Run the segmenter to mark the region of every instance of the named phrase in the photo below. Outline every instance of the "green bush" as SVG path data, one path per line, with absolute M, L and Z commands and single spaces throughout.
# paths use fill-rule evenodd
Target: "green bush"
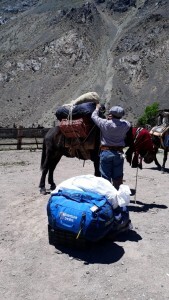
M 146 107 L 144 113 L 138 120 L 137 125 L 140 126 L 144 126 L 148 124 L 149 125 L 154 126 L 156 123 L 156 118 L 158 113 L 159 107 L 159 103 L 155 102 L 151 105 Z

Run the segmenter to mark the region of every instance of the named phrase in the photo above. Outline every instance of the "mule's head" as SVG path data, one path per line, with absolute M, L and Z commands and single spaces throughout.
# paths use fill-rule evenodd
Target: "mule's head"
M 126 153 L 126 158 L 132 167 L 136 167 L 140 165 L 141 167 L 141 164 L 142 158 L 145 163 L 149 164 L 153 162 L 155 158 L 156 151 L 150 134 L 148 130 L 143 128 L 134 128 L 132 129 L 133 139 L 133 145 L 129 147 L 129 148 Z M 140 157 L 140 162 L 139 160 Z
M 146 164 L 150 164 L 151 163 L 155 160 L 156 154 L 156 148 L 153 143 L 152 137 L 148 130 L 144 129 L 140 132 L 140 147 L 139 151 L 141 156 Z
M 155 159 L 156 155 L 155 151 L 151 151 L 153 152 L 147 152 L 143 157 L 143 161 L 147 164 L 148 164 L 152 163 Z

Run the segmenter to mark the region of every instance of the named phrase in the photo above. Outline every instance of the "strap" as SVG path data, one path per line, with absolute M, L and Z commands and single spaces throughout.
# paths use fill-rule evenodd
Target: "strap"
M 83 229 L 86 219 L 86 215 L 85 211 L 82 215 L 82 216 L 80 224 L 80 228 L 78 234 L 77 233 L 76 239 L 78 239 Z
M 65 190 L 59 190 L 58 193 L 54 194 L 53 193 L 53 197 L 55 195 L 66 197 L 67 199 L 75 201 L 75 202 L 88 203 L 95 205 L 98 207 L 102 207 L 106 202 L 108 202 L 105 196 L 97 194 L 98 193 L 90 192 L 79 192 L 75 190 L 72 193 L 72 190 L 66 189 L 68 190 L 63 189 Z
M 135 134 L 134 143 L 135 143 L 137 139 L 139 134 L 143 129 L 143 127 L 138 127 Z
M 70 124 L 72 124 L 72 113 L 74 106 L 72 103 L 69 108 L 69 111 L 68 120 L 70 120 Z

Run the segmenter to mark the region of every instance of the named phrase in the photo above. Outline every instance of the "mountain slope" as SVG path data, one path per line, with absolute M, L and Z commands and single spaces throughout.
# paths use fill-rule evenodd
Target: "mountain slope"
M 14 124 L 28 126 L 34 125 L 52 126 L 55 119 L 54 113 L 57 107 L 89 91 L 96 91 L 100 96 L 102 102 L 106 104 L 107 110 L 111 105 L 120 104 L 125 108 L 128 119 L 134 122 L 143 111 L 146 106 L 156 101 L 160 103 L 160 108 L 166 108 L 168 104 L 168 78 L 169 56 L 169 19 L 169 5 L 167 1 L 137 0 L 99 0 L 87 2 L 78 0 L 70 1 L 19 0 L 17 1 L 1 1 L 0 8 L 0 78 L 1 94 L 0 103 L 1 107 L 0 116 L 0 126 L 10 126 Z

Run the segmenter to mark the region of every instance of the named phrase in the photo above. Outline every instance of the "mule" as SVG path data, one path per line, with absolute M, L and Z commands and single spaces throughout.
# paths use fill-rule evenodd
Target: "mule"
M 169 150 L 169 146 L 164 146 L 164 141 L 158 136 L 152 135 L 152 139 L 156 153 L 157 154 L 159 149 L 163 149 L 163 159 L 162 166 L 159 162 L 157 158 L 157 157 L 156 155 L 154 161 L 156 165 L 163 175 L 165 172 L 165 166 L 167 159 Z
M 100 132 L 99 128 L 95 125 L 93 125 L 92 133 L 91 134 L 94 141 L 94 148 L 92 149 L 86 150 L 84 146 L 90 136 L 88 136 L 86 140 L 81 142 L 81 147 L 75 149 L 71 147 L 66 147 L 66 143 L 65 136 L 61 132 L 58 126 L 54 127 L 49 130 L 44 138 L 43 143 L 42 153 L 41 160 L 41 167 L 42 173 L 39 186 L 41 194 L 46 194 L 46 189 L 45 184 L 47 173 L 48 175 L 48 181 L 51 190 L 54 190 L 56 187 L 53 177 L 54 171 L 62 156 L 71 157 L 76 157 L 84 160 L 89 159 L 93 162 L 94 166 L 94 176 L 100 176 L 99 165 L 100 139 Z M 147 129 L 143 129 L 131 128 L 127 135 L 126 142 L 126 146 L 129 146 L 126 156 L 128 162 L 132 163 L 133 159 L 132 157 L 134 153 L 135 165 L 136 163 L 136 157 L 138 161 L 139 155 L 145 162 L 149 163 L 153 161 L 154 157 L 154 150 L 153 145 L 150 134 Z M 85 154 L 85 150 L 86 152 L 88 156 L 87 158 Z
M 159 149 L 163 149 L 164 151 L 164 153 L 162 165 L 158 162 L 157 157 L 154 159 L 155 163 L 158 168 L 158 169 L 162 171 L 162 173 L 165 173 L 165 165 L 167 160 L 169 148 L 169 110 L 163 110 L 165 111 L 161 111 L 158 117 L 157 124 L 157 125 L 151 128 L 150 132 L 154 146 L 154 147 L 156 150 L 156 154 L 157 154 Z
M 100 176 L 99 165 L 99 148 L 100 132 L 98 127 L 94 126 L 91 135 L 94 139 L 94 149 L 85 149 L 84 145 L 84 140 L 78 139 L 79 147 L 71 147 L 73 146 L 66 147 L 66 143 L 67 141 L 65 137 L 61 132 L 59 127 L 57 126 L 50 129 L 45 136 L 43 142 L 42 154 L 41 159 L 41 167 L 42 173 L 39 186 L 42 194 L 46 194 L 45 181 L 48 173 L 48 182 L 52 191 L 57 187 L 54 181 L 53 176 L 54 171 L 62 156 L 71 157 L 75 157 L 84 160 L 89 159 L 93 162 L 94 166 L 94 176 Z

